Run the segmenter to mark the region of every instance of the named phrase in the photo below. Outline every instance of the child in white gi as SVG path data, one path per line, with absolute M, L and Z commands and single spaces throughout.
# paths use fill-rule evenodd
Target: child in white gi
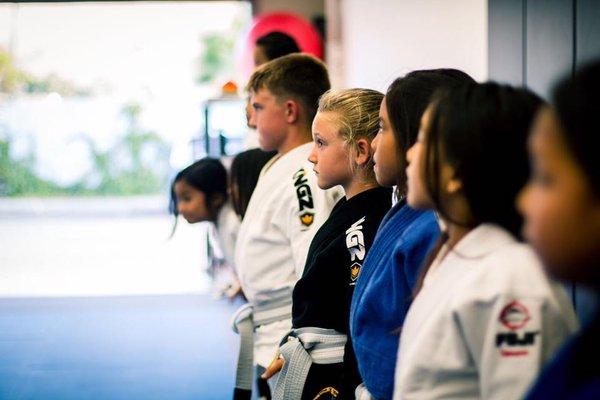
M 438 93 L 422 117 L 418 141 L 408 152 L 408 202 L 413 208 L 434 208 L 444 224 L 441 242 L 431 255 L 402 328 L 395 383 L 394 399 L 521 399 L 542 368 L 565 338 L 576 329 L 575 314 L 563 288 L 548 279 L 532 249 L 519 241 L 522 221 L 514 206 L 516 195 L 526 182 L 529 172 L 526 145 L 529 126 L 542 100 L 527 90 L 487 83 L 466 85 Z
M 292 54 L 271 61 L 258 68 L 251 77 L 247 87 L 251 95 L 252 114 L 250 123 L 258 128 L 260 147 L 266 151 L 276 150 L 278 154 L 265 165 L 249 203 L 239 232 L 235 255 L 235 263 L 242 287 L 249 304 L 234 317 L 234 325 L 244 343 L 248 344 L 248 322 L 254 331 L 254 361 L 259 367 L 266 368 L 274 358 L 281 338 L 291 327 L 292 288 L 302 274 L 309 245 L 315 233 L 328 216 L 338 195 L 318 189 L 315 175 L 307 159 L 312 148 L 311 124 L 317 109 L 318 99 L 330 86 L 326 66 L 314 57 L 302 54 Z M 249 398 L 252 380 L 248 373 L 247 363 L 252 359 L 242 345 L 236 383 L 235 398 Z
M 240 224 L 240 219 L 235 213 L 228 195 L 228 182 L 226 169 L 218 159 L 206 157 L 195 162 L 177 173 L 172 183 L 169 210 L 175 217 L 174 234 L 177 223 L 177 217 L 181 214 L 188 223 L 193 224 L 203 222 L 209 222 L 209 239 L 213 247 L 214 259 L 210 260 L 215 285 L 226 285 L 232 293 L 237 293 L 239 285 L 233 270 L 233 256 L 236 238 Z M 217 293 L 222 296 L 223 288 L 217 287 Z

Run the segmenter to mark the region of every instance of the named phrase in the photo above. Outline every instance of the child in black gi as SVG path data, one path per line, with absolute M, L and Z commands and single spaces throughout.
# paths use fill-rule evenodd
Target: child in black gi
M 314 147 L 308 159 L 313 163 L 320 189 L 328 189 L 341 184 L 346 194 L 335 206 L 329 218 L 318 231 L 311 242 L 302 278 L 296 284 L 293 294 L 293 331 L 281 342 L 280 355 L 271 365 L 263 377 L 269 378 L 279 371 L 273 399 L 339 399 L 354 398 L 354 389 L 361 381 L 349 335 L 349 311 L 353 290 L 367 252 L 383 217 L 391 206 L 391 190 L 379 186 L 374 176 L 371 142 L 379 130 L 378 114 L 383 95 L 376 91 L 364 89 L 351 89 L 335 92 L 331 90 L 321 97 L 317 114 L 312 125 Z

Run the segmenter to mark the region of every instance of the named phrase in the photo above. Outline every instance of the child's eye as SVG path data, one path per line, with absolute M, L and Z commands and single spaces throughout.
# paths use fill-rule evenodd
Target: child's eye
M 325 144 L 324 143 L 321 139 L 317 139 L 316 141 L 317 147 L 321 147 Z
M 548 187 L 549 185 L 550 187 L 553 182 L 553 178 L 551 174 L 544 170 L 540 168 L 535 168 L 532 172 L 532 181 L 536 182 L 538 185 Z

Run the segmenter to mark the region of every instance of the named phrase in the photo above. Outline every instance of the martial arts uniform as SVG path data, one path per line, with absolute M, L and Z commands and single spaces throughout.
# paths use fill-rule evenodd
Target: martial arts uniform
M 219 211 L 215 225 L 217 234 L 223 255 L 223 258 L 228 265 L 233 268 L 234 264 L 234 255 L 238 232 L 241 224 L 241 221 L 238 215 L 236 214 L 230 201 L 227 201 Z
M 265 165 L 249 203 L 238 234 L 235 255 L 235 264 L 243 291 L 248 301 L 248 309 L 239 311 L 233 324 L 245 319 L 250 312 L 254 326 L 254 363 L 266 368 L 274 358 L 281 339 L 291 328 L 291 314 L 292 290 L 297 280 L 301 277 L 310 243 L 314 235 L 329 215 L 336 201 L 342 195 L 339 190 L 324 191 L 318 188 L 312 165 L 307 160 L 314 144 L 310 142 L 293 149 L 282 156 L 276 156 Z
M 349 327 L 349 312 L 352 295 L 366 255 L 372 243 L 381 220 L 391 206 L 391 189 L 377 187 L 360 193 L 347 200 L 343 198 L 336 205 L 329 218 L 316 234 L 310 246 L 303 275 L 294 288 L 293 297 L 293 330 L 282 342 L 281 352 L 285 362 L 275 389 L 275 400 L 281 390 L 281 398 L 290 400 L 299 399 L 298 395 L 302 393 L 301 399 L 354 399 L 354 388 L 361 382 L 351 342 L 348 337 Z M 305 344 L 303 352 L 307 356 L 303 362 L 297 357 L 287 355 L 286 348 L 301 346 L 301 342 Z M 293 376 L 294 363 L 307 362 L 304 374 Z M 314 336 L 313 345 L 307 346 L 313 332 L 327 340 L 326 345 Z M 326 354 L 326 363 L 320 363 L 318 352 Z
M 386 215 L 380 226 L 372 246 L 367 256 L 357 283 L 352 301 L 351 316 L 351 335 L 360 373 L 363 380 L 358 399 L 374 399 L 388 400 L 392 398 L 394 377 L 398 349 L 400 329 L 413 296 L 413 289 L 418 277 L 423 262 L 428 252 L 438 239 L 440 231 L 434 212 L 411 209 L 404 200 L 400 200 Z
M 501 400 L 522 399 L 542 368 L 562 343 L 577 327 L 576 318 L 569 299 L 562 286 L 548 279 L 538 259 L 528 245 L 520 243 L 504 229 L 492 224 L 481 224 L 466 235 L 449 252 L 443 247 L 427 273 L 422 287 L 409 309 L 402 331 L 396 373 L 394 399 L 478 399 Z
M 211 269 L 215 291 L 215 295 L 218 299 L 222 296 L 230 296 L 239 290 L 239 284 L 234 269 L 234 257 L 235 245 L 241 221 L 239 217 L 235 212 L 230 201 L 227 201 L 219 211 L 215 223 L 208 224 L 209 250 L 209 255 L 210 264 L 213 268 Z

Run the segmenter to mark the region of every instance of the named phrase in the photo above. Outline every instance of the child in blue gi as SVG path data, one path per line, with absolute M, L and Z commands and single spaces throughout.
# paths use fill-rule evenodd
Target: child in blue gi
M 416 141 L 420 118 L 435 90 L 443 86 L 474 81 L 462 71 L 447 69 L 415 71 L 395 80 L 390 86 L 380 106 L 379 119 L 379 131 L 372 143 L 375 164 L 374 170 L 377 181 L 380 185 L 388 187 L 396 186 L 397 203 L 385 216 L 380 226 L 371 249 L 364 263 L 356 285 L 351 308 L 350 329 L 359 369 L 363 382 L 356 391 L 357 398 L 391 399 L 393 392 L 393 384 L 399 335 L 421 265 L 427 252 L 439 237 L 439 228 L 433 212 L 414 210 L 406 205 L 406 163 L 405 152 Z

